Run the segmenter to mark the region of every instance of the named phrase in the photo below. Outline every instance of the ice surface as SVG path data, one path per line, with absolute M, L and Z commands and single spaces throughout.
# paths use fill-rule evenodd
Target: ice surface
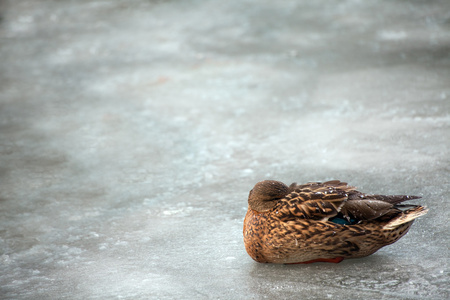
M 0 299 L 289 299 L 450 299 L 448 234 L 450 175 L 450 2 L 446 1 L 342 1 L 338 3 L 326 1 L 11 1 L 0 1 Z M 339 263 L 290 266 L 257 264 L 243 250 L 242 228 L 249 190 L 261 179 L 278 179 L 287 183 L 335 179 L 345 180 L 369 193 L 414 194 L 424 197 L 414 201 L 429 206 L 431 212 L 417 220 L 406 237 L 370 257 Z

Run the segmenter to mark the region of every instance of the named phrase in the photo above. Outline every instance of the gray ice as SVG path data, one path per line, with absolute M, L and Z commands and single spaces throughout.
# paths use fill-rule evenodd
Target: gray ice
M 450 299 L 448 234 L 450 175 L 450 1 L 267 1 L 143 1 L 83 1 L 7 0 L 0 3 L 0 299 L 388 299 Z M 366 258 L 345 261 L 339 264 L 283 265 L 258 264 L 250 259 L 243 246 L 242 225 L 247 206 L 248 191 L 262 179 L 275 179 L 288 183 L 341 179 L 368 193 L 422 195 L 416 202 L 430 207 L 429 213 L 416 221 L 409 233 L 398 242 Z

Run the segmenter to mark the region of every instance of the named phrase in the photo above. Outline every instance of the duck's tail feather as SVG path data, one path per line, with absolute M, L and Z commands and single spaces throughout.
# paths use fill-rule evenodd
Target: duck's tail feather
M 363 194 L 358 192 L 354 192 L 349 194 L 349 198 L 350 200 L 355 199 L 359 199 L 378 200 L 392 204 L 397 204 L 402 202 L 421 198 L 420 196 L 404 195 L 379 195 Z
M 424 215 L 428 212 L 428 208 L 423 206 L 417 206 L 415 207 L 404 211 L 395 218 L 388 222 L 383 228 L 384 229 L 392 230 L 393 229 L 403 224 L 410 222 L 419 217 Z
M 380 197 L 380 199 L 386 202 L 388 202 L 392 204 L 397 204 L 402 202 L 421 198 L 420 196 L 404 195 L 376 195 Z

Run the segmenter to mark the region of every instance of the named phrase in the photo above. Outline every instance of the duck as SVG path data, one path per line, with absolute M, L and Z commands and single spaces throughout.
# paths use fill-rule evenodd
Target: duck
M 381 195 L 367 194 L 357 191 L 356 188 L 338 180 L 334 180 L 323 182 L 311 182 L 301 185 L 294 183 L 288 186 L 282 182 L 274 180 L 265 180 L 257 183 L 249 193 L 248 202 L 248 208 L 244 221 L 243 232 L 245 248 L 250 257 L 257 262 L 262 263 L 289 264 L 303 264 L 319 262 L 338 263 L 345 259 L 365 257 L 374 253 L 383 247 L 396 242 L 407 233 L 415 219 L 426 214 L 428 210 L 427 206 L 402 204 L 405 201 L 421 198 L 416 196 L 398 195 Z

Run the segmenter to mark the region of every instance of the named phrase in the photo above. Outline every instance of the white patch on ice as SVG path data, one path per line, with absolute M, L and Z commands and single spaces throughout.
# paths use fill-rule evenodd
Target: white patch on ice
M 379 31 L 378 34 L 379 38 L 383 40 L 402 40 L 406 38 L 407 37 L 407 33 L 403 31 L 393 31 L 385 30 L 383 31 Z

